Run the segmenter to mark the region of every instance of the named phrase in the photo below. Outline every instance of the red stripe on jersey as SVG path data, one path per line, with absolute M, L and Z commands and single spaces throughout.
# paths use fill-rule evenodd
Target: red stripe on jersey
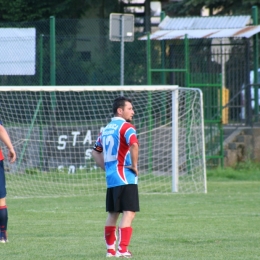
M 0 161 L 4 160 L 4 156 L 1 148 L 0 150 Z
M 126 141 L 125 139 L 125 135 L 126 131 L 130 128 L 135 128 L 130 123 L 126 122 L 124 123 L 123 123 L 120 130 L 119 131 L 119 135 L 120 141 L 119 139 L 118 156 L 118 163 L 117 167 L 119 175 L 123 182 L 127 183 L 127 182 L 124 171 L 125 159 L 127 154 L 129 150 L 129 146 Z M 132 143 L 132 141 L 137 142 L 138 142 L 136 137 L 134 134 L 132 139 L 132 136 L 130 139 L 130 146 Z M 137 141 L 134 141 L 135 140 Z
M 129 146 L 130 146 L 135 143 L 137 143 L 139 145 L 138 139 L 137 139 L 136 135 L 131 135 L 130 137 Z

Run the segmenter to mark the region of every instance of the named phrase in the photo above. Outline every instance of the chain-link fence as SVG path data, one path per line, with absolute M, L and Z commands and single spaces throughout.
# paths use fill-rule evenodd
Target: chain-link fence
M 249 75 L 253 67 L 253 51 L 251 39 L 231 39 L 229 44 L 212 44 L 212 39 L 190 39 L 188 49 L 183 40 L 151 41 L 151 57 L 147 56 L 147 41 L 137 40 L 142 33 L 136 32 L 134 42 L 124 42 L 124 70 L 122 76 L 121 65 L 121 43 L 109 41 L 109 19 L 86 19 L 78 20 L 56 19 L 54 36 L 55 48 L 51 47 L 51 24 L 49 19 L 30 23 L 1 23 L 0 52 L 0 85 L 4 86 L 15 85 L 52 85 L 51 74 L 55 75 L 55 85 L 120 85 L 120 80 L 123 75 L 125 85 L 148 85 L 149 75 L 148 63 L 150 58 L 151 68 L 162 69 L 167 71 L 157 71 L 151 73 L 151 84 L 174 84 L 182 86 L 189 86 L 189 81 L 193 84 L 220 84 L 228 90 L 228 118 L 226 123 L 244 123 L 246 118 L 245 109 L 246 102 L 243 87 L 251 83 Z M 220 112 L 214 108 L 205 110 L 210 117 L 218 116 Z M 186 70 L 177 72 L 166 70 L 172 68 Z M 12 33 L 10 29 L 20 29 Z M 220 95 L 213 91 L 211 95 Z M 55 65 L 52 59 L 55 54 Z
M 50 19 L 29 23 L 0 23 L 0 86 L 34 86 L 43 85 L 72 86 L 81 85 L 85 86 L 102 85 L 121 85 L 123 79 L 124 85 L 153 85 L 157 84 L 178 85 L 184 87 L 202 88 L 204 99 L 205 134 L 207 153 L 207 158 L 212 161 L 212 165 L 217 165 L 214 160 L 223 159 L 223 124 L 237 125 L 250 124 L 256 120 L 258 115 L 254 114 L 254 104 L 252 100 L 254 93 L 254 88 L 258 89 L 259 85 L 253 85 L 252 72 L 254 67 L 253 60 L 253 39 L 245 39 L 233 38 L 228 41 L 213 42 L 212 39 L 180 39 L 160 41 L 155 40 L 151 41 L 141 40 L 142 32 L 135 32 L 135 40 L 131 42 L 125 42 L 123 54 L 121 42 L 109 40 L 109 19 L 88 19 L 76 20 L 56 19 L 52 16 Z M 13 104 L 8 98 L 6 106 L 17 106 L 22 105 L 17 103 Z M 25 101 L 27 97 L 25 91 L 24 95 Z M 122 71 L 122 58 L 124 62 Z M 54 100 L 58 102 L 58 96 Z M 50 96 L 49 102 L 53 101 Z
M 31 23 L 1 24 L 2 28 L 36 28 L 35 43 L 35 50 L 32 50 L 31 45 L 22 50 L 31 57 L 31 52 L 35 52 L 35 74 L 31 75 L 16 75 L 5 73 L 5 76 L 0 73 L 1 81 L 1 85 L 51 85 L 50 75 L 51 71 L 51 64 L 50 59 L 51 51 L 55 51 L 55 56 L 56 60 L 55 69 L 56 85 L 120 85 L 120 61 L 121 57 L 120 48 L 120 42 L 111 42 L 108 37 L 109 33 L 109 21 L 101 19 L 75 20 L 62 20 L 56 19 L 55 34 L 55 50 L 51 50 L 50 43 L 50 21 L 48 20 Z M 125 85 L 146 84 L 146 46 L 145 42 L 136 40 L 132 43 L 126 42 L 125 47 L 124 60 L 125 58 L 124 81 Z M 28 41 L 28 36 L 12 38 L 13 41 Z M 28 66 L 26 59 L 23 62 L 18 59 L 19 65 L 24 67 Z M 5 36 L 1 35 L 1 41 L 5 41 Z M 11 49 L 10 52 L 15 51 Z

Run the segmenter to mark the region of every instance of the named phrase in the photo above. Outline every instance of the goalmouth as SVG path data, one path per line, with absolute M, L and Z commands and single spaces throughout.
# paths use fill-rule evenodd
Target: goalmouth
M 124 95 L 132 99 L 135 113 L 132 123 L 136 128 L 140 145 L 138 166 L 139 170 L 139 193 L 207 193 L 203 106 L 202 93 L 200 89 L 177 87 L 179 86 L 154 85 L 150 86 L 0 86 L 0 117 L 10 136 L 17 154 L 17 160 L 15 164 L 10 164 L 6 159 L 5 163 L 8 196 L 13 197 L 60 196 L 90 194 L 97 194 L 106 190 L 105 173 L 96 166 L 91 155 L 92 148 L 99 133 L 109 122 L 112 116 L 112 103 L 117 96 Z M 6 158 L 7 152 L 3 144 L 2 146 Z

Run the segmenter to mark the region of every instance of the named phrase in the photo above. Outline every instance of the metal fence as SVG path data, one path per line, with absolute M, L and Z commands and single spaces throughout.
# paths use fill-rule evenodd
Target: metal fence
M 0 70 L 1 85 L 51 85 L 51 70 L 54 66 L 51 62 L 52 51 L 55 51 L 55 84 L 58 85 L 120 85 L 120 42 L 111 42 L 108 37 L 109 33 L 109 21 L 101 19 L 75 20 L 63 20 L 56 19 L 55 28 L 55 50 L 51 49 L 51 24 L 50 20 L 41 21 L 32 23 L 21 23 L 11 24 L 5 23 L 0 24 L 1 28 L 36 28 L 35 49 L 35 75 L 2 75 Z M 125 43 L 125 85 L 142 84 L 146 84 L 146 61 L 145 42 L 136 40 L 130 43 Z M 29 39 L 20 37 L 16 39 L 12 38 L 13 41 L 25 41 Z M 29 46 L 27 50 L 28 56 L 32 50 Z M 4 41 L 6 36 L 2 35 L 0 39 Z M 26 60 L 21 66 L 27 66 Z M 11 49 L 10 52 L 15 51 Z
M 0 23 L 1 28 L 35 28 L 35 50 L 28 45 L 24 44 L 23 51 L 28 53 L 28 57 L 35 51 L 35 69 L 32 75 L 15 75 L 11 70 L 10 75 L 6 70 L 0 74 L 0 85 L 51 85 L 51 70 L 55 68 L 55 85 L 120 85 L 120 61 L 121 57 L 120 48 L 120 42 L 110 42 L 109 37 L 109 19 L 94 19 L 76 20 L 56 19 L 55 28 L 55 50 L 52 50 L 51 42 L 51 20 L 46 20 L 29 23 Z M 231 39 L 230 44 L 214 44 L 208 39 L 189 40 L 189 62 L 188 66 L 190 79 L 199 82 L 220 82 L 229 92 L 228 124 L 245 123 L 245 113 L 243 109 L 246 101 L 242 90 L 244 86 L 250 84 L 250 72 L 253 66 L 252 61 L 252 43 L 250 39 Z M 148 83 L 147 66 L 147 42 L 138 40 L 141 33 L 136 32 L 134 42 L 125 42 L 124 55 L 124 85 L 144 85 Z M 185 68 L 185 46 L 182 40 L 162 41 L 154 41 L 151 45 L 151 57 L 152 67 L 161 68 Z M 181 86 L 187 85 L 187 79 L 184 73 L 171 72 L 167 73 L 158 72 L 152 74 L 152 84 L 177 84 Z M 17 45 L 10 44 L 11 41 L 23 44 L 23 41 L 28 41 L 28 37 L 11 37 L 2 33 L 0 39 L 0 51 L 14 53 Z M 0 62 L 4 67 L 11 62 L 16 62 L 15 58 L 10 61 L 1 58 Z M 29 65 L 26 60 L 21 61 L 16 57 L 21 66 L 25 67 Z M 52 51 L 55 51 L 55 65 L 51 61 Z
M 211 39 L 195 39 L 189 40 L 187 45 L 183 39 L 167 41 L 152 41 L 149 47 L 146 41 L 138 40 L 143 32 L 136 32 L 134 42 L 124 42 L 124 85 L 174 84 L 186 87 L 191 87 L 195 86 L 202 89 L 204 94 L 205 118 L 208 122 L 207 129 L 209 129 L 209 156 L 213 156 L 220 150 L 219 146 L 222 142 L 221 125 L 226 124 L 230 125 L 253 124 L 259 116 L 254 114 L 252 97 L 254 88 L 258 89 L 258 85 L 252 85 L 253 55 L 252 39 L 244 39 L 232 38 L 228 43 L 218 42 L 213 43 Z M 88 19 L 78 20 L 56 19 L 51 19 L 29 23 L 0 23 L 1 34 L 0 39 L 0 86 L 21 85 L 120 85 L 122 75 L 121 68 L 121 54 L 120 42 L 109 41 L 109 19 Z M 28 37 L 24 31 L 9 32 L 9 29 L 33 29 Z M 149 67 L 158 69 L 151 73 Z M 147 53 L 150 49 L 150 57 Z

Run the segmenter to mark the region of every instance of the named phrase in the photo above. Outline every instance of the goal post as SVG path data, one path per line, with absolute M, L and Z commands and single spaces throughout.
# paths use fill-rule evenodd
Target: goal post
M 201 89 L 189 88 L 180 88 L 180 87 L 173 91 L 172 92 L 172 167 L 172 192 L 180 192 L 185 193 L 202 192 L 207 193 L 206 170 L 205 144 L 204 131 L 203 95 Z
M 203 104 L 202 93 L 199 89 L 185 88 L 176 86 L 155 85 L 151 86 L 1 86 L 0 91 L 0 117 L 11 138 L 17 153 L 17 160 L 15 164 L 11 164 L 5 159 L 6 176 L 8 196 L 13 197 L 59 196 L 97 194 L 106 190 L 105 173 L 97 167 L 91 155 L 92 148 L 99 133 L 109 122 L 112 116 L 112 103 L 117 96 L 124 95 L 132 99 L 135 113 L 133 123 L 136 128 L 140 145 L 138 166 L 139 170 L 139 187 L 140 193 L 207 193 L 204 133 Z M 5 156 L 7 157 L 6 148 L 2 145 Z

